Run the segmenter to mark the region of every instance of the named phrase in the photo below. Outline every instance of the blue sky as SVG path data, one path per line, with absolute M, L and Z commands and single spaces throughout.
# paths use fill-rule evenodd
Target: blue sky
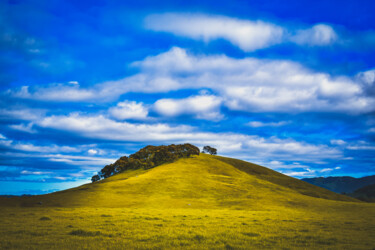
M 374 1 L 136 1 L 36 1 L 10 0 L 0 2 L 0 194 L 35 194 L 64 189 L 89 182 L 90 177 L 104 166 L 149 144 L 156 145 L 188 142 L 201 147 L 208 145 L 218 148 L 218 154 L 251 161 L 298 178 L 320 176 L 362 176 L 375 174 L 375 22 Z

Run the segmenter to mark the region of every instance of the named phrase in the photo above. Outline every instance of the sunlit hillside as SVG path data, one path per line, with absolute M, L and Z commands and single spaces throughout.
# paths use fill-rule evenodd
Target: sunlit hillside
M 0 248 L 73 248 L 163 248 L 224 248 L 228 249 L 261 248 L 357 248 L 370 249 L 375 246 L 375 242 L 372 236 L 375 231 L 375 206 L 346 196 L 340 195 L 254 164 L 234 159 L 202 154 L 201 155 L 182 159 L 147 170 L 129 170 L 97 182 L 71 189 L 46 195 L 14 198 L 1 198 L 1 232 Z
M 186 158 L 148 170 L 139 169 L 126 171 L 98 182 L 81 186 L 76 188 L 47 195 L 20 198 L 19 206 L 47 206 L 70 207 L 74 206 L 89 207 L 141 207 L 164 208 L 226 208 L 269 209 L 273 207 L 305 206 L 316 201 L 315 197 L 333 200 L 352 201 L 356 200 L 281 174 L 272 170 L 246 162 L 229 158 L 201 154 L 197 157 Z

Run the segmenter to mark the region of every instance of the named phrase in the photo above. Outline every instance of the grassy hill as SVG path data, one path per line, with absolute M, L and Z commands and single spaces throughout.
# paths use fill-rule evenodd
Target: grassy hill
M 297 248 L 330 249 L 372 249 L 375 245 L 373 235 L 375 231 L 375 204 L 370 204 L 320 188 L 260 166 L 235 159 L 203 154 L 193 157 L 180 159 L 175 162 L 161 165 L 151 169 L 128 170 L 102 180 L 75 188 L 46 195 L 24 197 L 0 198 L 0 235 L 0 249 L 57 249 L 78 248 L 100 249 L 107 248 L 148 249 L 152 248 L 173 249 L 293 249 Z
M 23 197 L 16 199 L 12 198 L 17 206 L 47 206 L 70 207 L 83 206 L 92 207 L 142 207 L 165 208 L 181 208 L 185 207 L 204 208 L 242 208 L 265 209 L 276 206 L 289 207 L 301 203 L 308 204 L 312 197 L 332 200 L 351 201 L 358 201 L 352 198 L 334 193 L 330 191 L 284 175 L 270 169 L 243 161 L 223 157 L 201 154 L 200 156 L 180 159 L 178 161 L 147 170 L 140 169 L 136 170 L 129 170 L 98 182 L 88 184 L 75 188 L 46 195 Z M 1 202 L 5 205 L 9 202 Z

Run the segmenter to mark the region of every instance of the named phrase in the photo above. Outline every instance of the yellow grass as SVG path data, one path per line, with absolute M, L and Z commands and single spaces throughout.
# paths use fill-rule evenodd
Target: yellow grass
M 306 248 L 323 249 L 372 249 L 375 245 L 375 204 L 359 202 L 351 198 L 339 195 L 259 166 L 232 159 L 205 155 L 199 157 L 183 159 L 148 170 L 128 171 L 99 182 L 48 195 L 18 198 L 1 198 L 0 219 L 0 249 L 74 249 L 79 248 L 96 249 L 111 248 L 122 249 L 146 248 L 229 249 L 269 248 L 282 249 Z

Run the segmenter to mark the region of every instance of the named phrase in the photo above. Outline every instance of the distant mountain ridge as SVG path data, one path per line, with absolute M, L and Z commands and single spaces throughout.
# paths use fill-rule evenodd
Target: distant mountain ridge
M 370 185 L 375 184 L 375 175 L 371 175 L 373 176 L 368 176 L 360 178 L 356 178 L 347 176 L 341 177 L 325 177 L 305 178 L 300 180 L 302 180 L 309 183 L 317 186 L 322 187 L 337 193 L 352 193 L 357 190 L 363 187 Z

